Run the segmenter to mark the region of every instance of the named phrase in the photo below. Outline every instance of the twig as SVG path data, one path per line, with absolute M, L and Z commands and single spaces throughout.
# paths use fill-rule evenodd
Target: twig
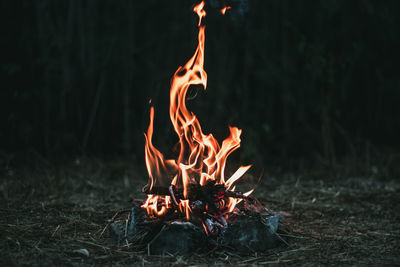
M 101 248 L 105 250 L 111 250 L 109 249 L 111 248 L 107 247 L 94 243 L 82 240 L 75 240 L 81 243 L 87 244 L 90 245 Z
M 55 237 L 54 236 L 59 229 L 60 229 L 60 225 L 58 225 L 55 230 L 52 234 L 51 237 Z
M 285 263 L 290 262 L 295 260 L 287 259 L 289 260 L 283 260 L 277 259 L 279 260 L 272 261 L 258 262 L 258 264 L 274 264 L 281 263 Z
M 105 231 L 108 227 L 110 224 L 111 223 L 107 223 L 106 225 L 101 232 L 99 238 L 101 238 Z
M 263 257 L 255 257 L 257 258 L 248 259 L 241 262 L 240 261 L 241 264 L 245 263 L 249 263 L 260 259 Z

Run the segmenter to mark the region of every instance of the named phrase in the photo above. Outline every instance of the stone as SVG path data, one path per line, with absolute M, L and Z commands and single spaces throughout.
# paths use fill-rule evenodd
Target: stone
M 209 249 L 207 245 L 207 237 L 204 231 L 201 227 L 197 226 L 190 222 L 186 222 L 174 221 L 175 222 L 168 223 L 163 227 L 159 233 L 148 245 L 149 249 L 149 253 L 154 255 L 167 254 L 175 254 L 184 255 L 204 251 L 205 249 Z
M 277 246 L 282 241 L 277 232 L 279 223 L 282 218 L 278 213 L 272 216 L 247 216 L 243 215 L 236 217 L 234 217 L 228 221 L 228 226 L 218 239 L 218 244 L 225 247 L 234 249 L 241 252 L 248 252 L 263 251 Z
M 230 216 L 227 221 L 227 226 L 222 228 L 213 235 L 207 235 L 199 222 L 195 223 L 177 219 L 175 220 L 166 221 L 159 219 L 148 219 L 146 212 L 139 206 L 134 206 L 129 214 L 122 215 L 110 225 L 110 231 L 117 240 L 119 245 L 123 245 L 130 243 L 146 248 L 148 253 L 152 255 L 161 255 L 165 254 L 184 255 L 195 253 L 203 253 L 209 251 L 217 246 L 227 250 L 233 250 L 239 253 L 247 253 L 264 251 L 276 247 L 282 243 L 282 239 L 277 232 L 284 216 L 277 214 L 265 214 L 258 212 L 241 212 Z

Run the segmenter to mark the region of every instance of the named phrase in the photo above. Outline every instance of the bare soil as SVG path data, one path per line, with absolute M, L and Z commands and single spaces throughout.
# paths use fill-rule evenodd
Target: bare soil
M 140 189 L 148 180 L 143 166 L 133 159 L 103 160 L 92 158 L 75 158 L 59 162 L 48 161 L 33 153 L 21 160 L 12 155 L 1 155 L 0 160 L 0 236 L 0 266 L 97 265 L 215 265 L 272 265 L 276 264 L 317 266 L 322 265 L 396 265 L 400 263 L 400 225 L 400 185 L 398 172 L 388 165 L 357 164 L 349 163 L 332 167 L 297 171 L 266 170 L 260 182 L 254 173 L 246 176 L 246 184 L 256 184 L 255 195 L 269 208 L 285 215 L 287 226 L 290 230 L 286 237 L 288 244 L 263 252 L 240 255 L 230 251 L 216 250 L 202 254 L 183 256 L 166 255 L 162 256 L 148 256 L 146 250 L 131 244 L 120 247 L 116 245 L 107 228 L 108 221 L 118 210 L 129 208 L 131 198 L 145 198 Z

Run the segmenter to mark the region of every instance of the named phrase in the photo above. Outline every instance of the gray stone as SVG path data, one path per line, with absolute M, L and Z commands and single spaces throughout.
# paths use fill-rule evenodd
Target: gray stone
M 280 214 L 271 215 L 254 212 L 240 213 L 241 215 L 232 214 L 227 221 L 227 226 L 217 231 L 215 235 L 207 235 L 202 227 L 194 223 L 181 220 L 176 220 L 166 221 L 154 219 L 149 220 L 144 210 L 138 206 L 134 206 L 129 214 L 125 214 L 117 220 L 110 224 L 110 231 L 116 238 L 119 245 L 123 245 L 129 242 L 147 248 L 148 253 L 155 255 L 169 254 L 180 255 L 184 255 L 201 252 L 206 252 L 218 246 L 224 249 L 230 249 L 240 253 L 247 253 L 266 250 L 277 246 L 283 241 L 277 232 L 280 224 L 283 218 Z
M 203 229 L 195 225 L 190 222 L 182 222 L 176 221 L 167 224 L 163 227 L 159 233 L 148 245 L 150 254 L 156 254 L 154 255 L 165 254 L 176 254 L 183 255 L 193 253 L 202 250 L 207 249 L 207 237 L 205 234 Z
M 244 216 L 244 215 L 233 218 L 228 222 L 228 226 L 225 231 L 218 240 L 219 244 L 242 252 L 261 251 L 276 247 L 282 239 L 278 236 L 277 231 L 281 215 L 277 214 L 272 216 Z

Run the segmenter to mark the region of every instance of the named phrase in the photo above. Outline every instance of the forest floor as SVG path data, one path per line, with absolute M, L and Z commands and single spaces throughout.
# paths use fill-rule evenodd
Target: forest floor
M 330 168 L 321 168 L 304 171 L 265 171 L 262 179 L 256 186 L 255 196 L 270 209 L 286 214 L 285 222 L 290 230 L 286 245 L 260 253 L 252 253 L 248 255 L 238 255 L 232 252 L 221 250 L 187 256 L 150 256 L 143 250 L 136 250 L 131 247 L 118 247 L 106 228 L 108 220 L 119 210 L 129 207 L 129 198 L 144 198 L 141 189 L 148 179 L 143 167 L 131 159 L 108 160 L 91 158 L 77 158 L 56 163 L 49 162 L 38 155 L 31 155 L 22 163 L 11 156 L 1 155 L 0 160 L 0 238 L 0 266 L 26 265 L 30 266 L 101 265 L 227 265 L 308 265 L 312 266 L 323 265 L 396 265 L 400 263 L 400 178 L 384 165 L 370 165 L 361 172 L 351 171 L 348 163 Z M 258 178 L 248 175 L 246 179 L 250 183 L 257 183 Z

